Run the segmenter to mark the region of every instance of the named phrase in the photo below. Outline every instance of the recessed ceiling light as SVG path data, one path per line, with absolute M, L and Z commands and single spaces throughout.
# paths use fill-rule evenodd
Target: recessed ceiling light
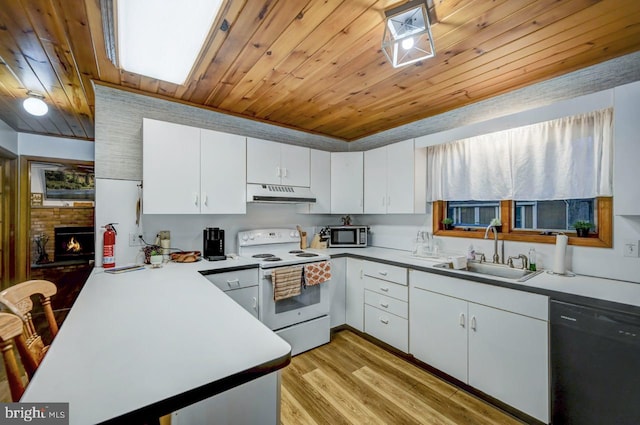
M 120 67 L 125 70 L 153 78 L 177 84 L 183 84 L 190 73 L 222 4 L 222 0 L 165 0 L 161 2 L 155 0 L 117 1 L 118 54 Z
M 29 113 L 35 116 L 42 116 L 48 113 L 48 107 L 46 103 L 42 99 L 39 95 L 30 94 L 30 97 L 26 98 L 23 102 L 23 108 Z

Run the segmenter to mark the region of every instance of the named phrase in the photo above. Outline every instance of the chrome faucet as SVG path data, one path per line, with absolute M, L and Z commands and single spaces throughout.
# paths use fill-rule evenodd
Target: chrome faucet
M 494 236 L 494 246 L 493 263 L 494 263 L 498 264 L 500 261 L 500 257 L 498 253 L 498 233 L 496 229 L 495 225 L 488 225 L 486 229 L 484 237 L 484 239 L 488 239 L 488 233 L 490 229 L 493 230 Z

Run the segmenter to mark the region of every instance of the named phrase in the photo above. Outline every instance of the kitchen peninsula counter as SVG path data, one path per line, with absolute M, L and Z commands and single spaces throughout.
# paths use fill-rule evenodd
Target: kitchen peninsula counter
M 437 268 L 433 265 L 446 261 L 446 257 L 440 258 L 417 258 L 408 251 L 375 247 L 364 248 L 331 248 L 318 251 L 329 255 L 334 258 L 345 256 L 367 260 L 376 261 L 422 271 L 454 277 L 548 296 L 555 299 L 567 302 L 590 305 L 596 307 L 607 308 L 636 314 L 640 314 L 640 284 L 631 282 L 581 275 L 576 275 L 572 277 L 549 274 L 546 270 L 524 282 L 516 282 L 512 280 L 490 276 L 482 276 L 461 271 Z
M 108 422 L 139 423 L 145 418 L 158 417 L 283 368 L 290 362 L 290 346 L 200 274 L 200 270 L 257 268 L 257 262 L 242 259 L 213 262 L 204 261 L 188 264 L 169 263 L 158 269 L 146 268 L 142 270 L 110 275 L 100 268 L 94 269 L 22 398 L 21 402 L 70 402 L 69 424 L 83 424 Z

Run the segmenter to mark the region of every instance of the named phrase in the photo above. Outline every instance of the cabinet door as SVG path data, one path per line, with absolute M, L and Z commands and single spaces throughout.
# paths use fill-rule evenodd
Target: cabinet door
M 259 290 L 258 286 L 252 286 L 243 288 L 226 291 L 225 294 L 227 295 L 255 317 L 258 318 L 259 316 L 259 306 L 258 304 Z
M 414 146 L 413 139 L 386 146 L 387 151 L 386 174 L 387 201 L 386 210 L 387 213 L 414 213 L 414 191 L 415 187 L 414 182 L 415 177 L 414 172 Z
M 151 214 L 200 214 L 200 129 L 192 127 L 148 119 L 143 119 L 143 205 L 144 213 Z
M 280 151 L 281 183 L 285 185 L 305 187 L 310 187 L 310 148 L 284 144 L 280 144 Z
M 355 214 L 363 212 L 363 152 L 331 152 L 331 212 L 334 214 Z
M 387 147 L 382 147 L 364 152 L 364 214 L 383 214 L 387 212 L 387 200 L 388 196 L 387 189 Z
M 548 322 L 469 302 L 469 385 L 474 387 L 546 423 L 549 421 L 549 405 Z
M 360 331 L 364 331 L 364 295 L 363 272 L 363 261 L 351 258 L 347 258 L 346 287 L 346 323 L 350 326 Z
M 273 142 L 259 139 L 247 138 L 247 156 L 246 160 L 247 172 L 247 183 L 281 184 L 280 149 L 280 144 Z
M 409 318 L 409 352 L 422 361 L 462 381 L 467 383 L 467 313 L 468 305 L 466 301 L 417 288 L 412 285 L 410 295 Z
M 346 323 L 346 258 L 331 259 L 331 271 L 332 275 L 330 283 L 330 312 L 331 326 L 332 328 Z
M 201 133 L 201 183 L 201 212 L 212 214 L 246 214 L 246 141 L 245 137 L 203 129 Z
M 330 152 L 323 151 L 312 149 L 310 152 L 310 190 L 316 197 L 316 203 L 308 204 L 307 212 L 314 214 L 327 214 L 331 212 L 331 156 Z

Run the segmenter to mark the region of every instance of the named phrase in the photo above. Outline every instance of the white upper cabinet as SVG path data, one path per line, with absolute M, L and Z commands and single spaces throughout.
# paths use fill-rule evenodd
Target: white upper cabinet
M 415 150 L 413 139 L 364 152 L 364 213 L 375 214 L 396 213 L 405 213 L 409 214 L 426 212 L 426 149 Z
M 331 152 L 331 214 L 359 214 L 363 213 L 363 152 Z
M 246 214 L 246 137 L 203 129 L 201 133 L 201 166 L 200 181 L 202 202 L 201 207 L 201 213 L 214 214 Z
M 200 129 L 182 125 L 147 119 L 143 119 L 143 205 L 144 213 L 157 214 L 200 214 Z
M 614 165 L 613 169 L 615 194 L 614 199 L 614 211 L 616 215 L 628 215 L 635 216 L 640 215 L 640 187 L 637 183 L 636 167 L 640 153 L 640 143 L 638 143 L 638 134 L 640 134 L 640 121 L 637 116 L 640 108 L 640 81 L 614 88 L 615 105 L 614 120 Z
M 283 144 L 254 138 L 248 138 L 246 162 L 247 166 L 247 183 L 273 184 L 306 187 L 310 185 L 309 167 L 310 161 L 310 148 Z
M 244 137 L 144 118 L 143 123 L 143 212 L 147 214 L 244 214 L 246 210 L 246 184 L 245 161 L 246 141 Z
M 316 196 L 316 203 L 300 204 L 299 212 L 306 214 L 327 214 L 331 213 L 331 152 L 310 149 L 310 191 Z

